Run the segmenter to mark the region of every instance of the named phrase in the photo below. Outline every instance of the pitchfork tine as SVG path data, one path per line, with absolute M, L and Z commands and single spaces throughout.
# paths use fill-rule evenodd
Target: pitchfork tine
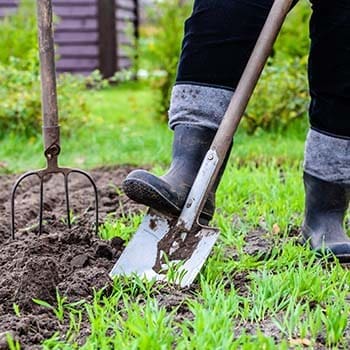
M 69 194 L 69 190 L 68 179 L 69 173 L 65 174 L 64 177 L 65 189 L 66 201 L 67 219 L 67 224 L 69 229 L 71 228 L 71 224 L 70 209 Z
M 98 198 L 98 192 L 96 184 L 90 174 L 82 170 L 78 169 L 73 169 L 69 172 L 72 173 L 77 173 L 82 175 L 86 177 L 90 182 L 92 186 L 94 191 L 95 201 L 96 205 L 95 206 L 95 228 L 96 236 L 98 233 L 99 218 L 98 203 L 99 203 Z M 69 175 L 68 173 L 67 177 Z
M 31 171 L 22 175 L 16 182 L 13 187 L 11 194 L 11 233 L 12 239 L 15 239 L 15 197 L 18 187 L 22 181 L 26 178 L 30 176 L 36 175 L 38 176 L 37 172 L 35 171 Z
M 44 190 L 44 177 L 41 177 L 40 180 L 40 195 L 39 212 L 39 235 L 43 234 L 42 233 L 43 219 L 43 202 L 44 198 L 43 194 Z

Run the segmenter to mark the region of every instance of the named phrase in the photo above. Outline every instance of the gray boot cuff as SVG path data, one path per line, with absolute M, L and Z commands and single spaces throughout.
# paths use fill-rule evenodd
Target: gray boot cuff
M 180 84 L 173 87 L 171 101 L 169 112 L 169 126 L 172 130 L 177 124 L 189 124 L 201 126 L 213 129 L 217 129 L 227 109 L 233 94 L 232 91 L 214 87 L 188 84 Z
M 314 130 L 310 130 L 307 137 L 305 152 L 304 168 L 305 172 L 320 179 L 330 182 L 342 184 L 350 184 L 350 140 L 347 140 L 326 135 Z

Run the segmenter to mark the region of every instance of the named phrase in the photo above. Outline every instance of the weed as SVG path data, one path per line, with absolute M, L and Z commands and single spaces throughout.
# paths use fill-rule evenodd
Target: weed
M 12 334 L 6 333 L 6 338 L 8 345 L 9 350 L 21 350 L 21 347 L 19 341 L 13 339 L 11 335 Z
M 18 304 L 14 303 L 13 305 L 13 309 L 16 316 L 19 318 L 21 317 L 20 306 Z
M 128 215 L 130 216 L 123 215 L 117 220 L 111 219 L 109 216 L 100 228 L 99 230 L 99 234 L 102 239 L 110 239 L 114 237 L 119 237 L 128 242 L 132 236 L 136 231 L 138 227 L 141 223 L 143 216 L 141 215 Z
M 77 307 L 84 304 L 86 302 L 83 300 L 72 303 L 68 303 L 66 297 L 62 297 L 58 291 L 57 289 L 56 292 L 56 303 L 57 303 L 56 307 L 43 300 L 33 298 L 33 302 L 41 306 L 52 310 L 54 314 L 61 323 L 64 321 L 64 318 L 67 310 L 68 311 L 74 312 L 76 308 Z

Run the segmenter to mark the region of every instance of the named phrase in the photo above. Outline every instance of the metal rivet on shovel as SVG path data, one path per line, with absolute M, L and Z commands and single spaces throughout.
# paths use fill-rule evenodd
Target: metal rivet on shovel
M 96 234 L 98 231 L 98 194 L 96 185 L 92 177 L 86 172 L 80 169 L 66 168 L 59 167 L 58 162 L 58 157 L 61 151 L 60 142 L 60 132 L 57 101 L 55 62 L 54 41 L 53 37 L 52 14 L 52 4 L 51 0 L 37 0 L 40 63 L 41 71 L 42 103 L 43 125 L 44 152 L 47 162 L 47 168 L 38 170 L 27 172 L 18 179 L 13 188 L 11 196 L 11 229 L 12 237 L 15 238 L 15 199 L 16 191 L 21 182 L 30 176 L 36 176 L 40 179 L 39 228 L 39 234 L 42 234 L 43 218 L 44 182 L 46 176 L 50 174 L 59 174 L 63 175 L 64 183 L 68 227 L 71 228 L 70 211 L 69 192 L 68 179 L 70 174 L 75 173 L 81 174 L 87 178 L 93 187 L 95 199 L 95 224 Z
M 177 282 L 182 286 L 188 286 L 193 282 L 210 253 L 219 235 L 219 230 L 201 225 L 197 220 L 200 214 L 225 158 L 235 133 L 259 78 L 269 56 L 273 45 L 289 10 L 294 0 L 275 0 L 258 40 L 242 76 L 212 144 L 204 160 L 192 187 L 180 216 L 174 226 L 172 218 L 151 209 L 144 219 L 138 230 L 111 271 L 110 276 L 135 274 L 150 279 L 155 278 L 159 280 L 165 280 L 167 275 L 154 268 L 162 253 L 159 248 L 160 244 L 166 236 L 174 237 L 175 232 L 178 237 L 194 236 L 197 240 L 193 240 L 195 243 L 192 250 L 180 266 L 179 276 L 181 276 Z M 194 227 L 199 227 L 199 231 L 192 232 Z M 158 223 L 155 227 L 151 226 L 152 221 Z

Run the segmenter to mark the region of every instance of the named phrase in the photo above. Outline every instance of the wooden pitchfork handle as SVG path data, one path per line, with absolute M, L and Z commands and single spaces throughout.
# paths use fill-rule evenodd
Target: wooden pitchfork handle
M 52 0 L 38 0 L 37 3 L 39 48 L 42 95 L 42 110 L 43 132 L 43 136 L 45 155 L 51 166 L 57 166 L 57 158 L 60 152 L 60 133 L 57 98 L 56 77 L 55 56 L 55 52 L 53 32 L 53 17 Z

